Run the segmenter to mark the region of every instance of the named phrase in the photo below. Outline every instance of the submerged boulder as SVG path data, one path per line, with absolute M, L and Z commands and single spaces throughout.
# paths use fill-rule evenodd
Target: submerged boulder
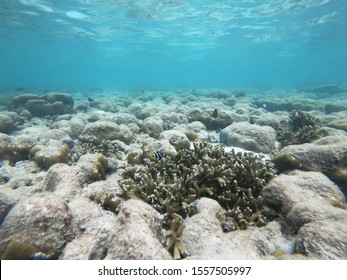
M 61 143 L 61 141 L 52 139 L 36 145 L 30 150 L 30 155 L 38 165 L 45 169 L 49 168 L 53 165 L 57 163 L 65 163 L 67 159 L 68 153 L 70 152 L 70 148 L 67 144 Z
M 341 191 L 336 185 L 320 172 L 307 172 L 296 170 L 286 174 L 282 174 L 272 179 L 264 189 L 262 194 L 264 201 L 264 205 L 273 209 L 282 217 L 293 231 L 297 231 L 305 224 L 316 221 L 341 220 L 347 218 L 346 203 L 345 197 Z
M 4 113 L 0 113 L 0 133 L 3 133 L 8 134 L 12 132 L 14 128 L 14 122 L 11 117 Z
M 295 253 L 304 255 L 310 257 L 320 258 L 325 260 L 330 259 L 338 259 L 347 260 L 347 220 L 342 221 L 319 221 L 310 223 L 302 227 L 298 233 L 298 237 L 295 244 Z
M 41 117 L 49 115 L 58 115 L 69 114 L 73 113 L 74 100 L 71 95 L 64 93 L 51 93 L 43 95 L 29 94 L 25 94 L 17 96 L 8 104 L 8 109 L 15 111 L 19 113 L 24 110 L 29 111 L 33 116 L 37 116 Z
M 136 199 L 131 199 L 122 204 L 122 205 L 116 221 L 114 227 L 116 231 L 112 239 L 108 245 L 108 250 L 105 259 L 120 259 L 133 260 L 131 259 L 151 260 L 155 259 L 168 260 L 172 259 L 169 253 L 160 242 L 158 235 L 158 231 L 160 227 L 160 216 L 158 212 L 154 210 L 151 206 L 140 200 Z
M 260 259 L 265 255 L 270 255 L 274 253 L 278 250 L 288 253 L 292 253 L 294 245 L 292 238 L 288 237 L 283 234 L 281 225 L 277 221 L 273 221 L 263 227 L 250 227 L 246 230 L 237 230 L 225 233 L 222 229 L 220 220 L 222 209 L 218 202 L 208 198 L 202 198 L 196 201 L 196 207 L 198 213 L 187 219 L 184 224 L 185 225 L 180 240 L 182 244 L 189 254 L 189 259 L 232 259 L 236 260 L 245 259 Z
M 57 258 L 68 241 L 72 240 L 74 236 L 74 232 L 70 229 L 71 219 L 71 214 L 67 205 L 64 200 L 52 194 L 43 193 L 20 201 L 12 208 L 6 217 L 0 231 L 0 252 L 2 259 L 24 259 L 35 258 L 36 254 L 41 253 L 41 256 L 48 258 Z
M 234 146 L 242 148 L 248 150 L 256 152 L 269 153 L 275 149 L 276 137 L 276 131 L 272 127 L 268 126 L 261 126 L 244 122 L 239 123 L 235 123 L 224 128 L 220 133 L 220 142 L 229 146 Z
M 128 145 L 134 137 L 134 135 L 128 127 L 124 125 L 119 125 L 115 123 L 107 121 L 95 121 L 97 122 L 87 124 L 85 128 L 79 138 L 83 142 L 88 142 L 97 145 L 101 144 L 105 140 L 119 140 L 124 142 Z
M 308 171 L 319 171 L 325 174 L 340 186 L 346 194 L 347 192 L 347 137 L 337 135 L 335 136 L 328 136 L 317 140 L 313 142 L 299 145 L 291 145 L 282 149 L 273 160 L 280 172 L 281 171 L 292 170 L 296 169 Z

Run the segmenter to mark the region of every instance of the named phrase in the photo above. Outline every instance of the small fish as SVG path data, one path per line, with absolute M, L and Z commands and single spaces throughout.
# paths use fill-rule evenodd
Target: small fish
M 215 108 L 212 114 L 212 117 L 215 118 L 219 117 L 218 116 L 218 110 L 216 109 Z
M 153 151 L 153 155 L 155 158 L 160 160 L 165 157 L 165 154 L 164 153 L 159 151 L 155 151 L 154 153 Z
M 24 88 L 22 87 L 17 87 L 15 90 L 18 92 L 20 92 L 24 91 Z

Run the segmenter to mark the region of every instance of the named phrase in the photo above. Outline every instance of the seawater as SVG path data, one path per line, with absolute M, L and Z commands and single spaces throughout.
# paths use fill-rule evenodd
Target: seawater
M 246 87 L 261 88 L 295 88 L 324 84 L 339 84 L 347 82 L 347 2 L 343 0 L 274 0 L 264 1 L 252 0 L 224 1 L 195 0 L 55 0 L 0 0 L 0 91 L 6 91 L 23 87 L 26 91 L 83 88 L 118 89 L 197 89 Z

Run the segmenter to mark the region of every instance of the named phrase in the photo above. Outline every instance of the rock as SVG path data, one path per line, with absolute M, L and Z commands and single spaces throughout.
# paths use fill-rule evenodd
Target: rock
M 15 192 L 3 189 L 0 189 L 0 225 L 2 224 L 4 219 L 12 207 L 16 204 L 19 199 L 14 193 Z
M 235 105 L 237 101 L 237 98 L 234 96 L 230 97 L 225 98 L 222 102 L 224 103 L 222 104 L 224 104 L 231 107 Z
M 332 127 L 322 126 L 318 131 L 319 134 L 322 135 L 327 136 L 342 137 L 346 137 L 347 135 L 347 133 L 339 129 L 331 128 Z
M 347 118 L 343 119 L 340 119 L 332 121 L 326 124 L 328 126 L 334 128 L 343 130 L 347 132 Z
M 38 136 L 21 134 L 12 139 L 11 143 L 5 147 L 4 152 L 7 156 L 9 163 L 9 164 L 14 165 L 16 162 L 29 159 L 29 154 L 31 149 L 35 146 L 38 141 Z
M 275 212 L 279 213 L 292 229 L 296 231 L 305 224 L 310 222 L 322 220 L 339 220 L 343 219 L 347 216 L 346 205 L 345 197 L 339 188 L 325 176 L 318 172 L 305 172 L 297 170 L 286 174 L 282 174 L 272 179 L 263 190 L 264 205 L 270 206 Z
M 190 141 L 199 141 L 204 142 L 208 141 L 208 134 L 206 126 L 202 123 L 198 121 L 195 121 L 188 124 L 181 125 L 177 125 L 173 128 L 183 132 L 187 137 Z
M 23 110 L 27 110 L 34 116 L 41 116 L 54 115 L 73 114 L 74 99 L 68 94 L 64 93 L 50 93 L 41 96 L 33 94 L 25 94 L 17 96 L 8 104 L 8 109 L 13 111 L 20 112 Z
M 20 201 L 11 210 L 8 214 L 0 230 L 0 254 L 3 254 L 2 259 L 22 259 L 21 251 L 15 252 L 11 251 L 12 246 L 17 248 L 21 246 L 23 250 L 28 247 L 33 248 L 32 254 L 40 252 L 50 258 L 57 258 L 68 241 L 73 240 L 74 234 L 70 228 L 71 218 L 71 214 L 65 202 L 60 198 L 51 194 L 43 193 Z
M 172 129 L 175 124 L 184 124 L 188 123 L 188 120 L 185 114 L 173 112 L 169 112 L 165 111 L 158 114 L 163 121 L 163 128 L 164 130 L 168 130 Z
M 276 131 L 280 129 L 290 129 L 289 121 L 289 117 L 286 115 L 266 114 L 268 115 L 263 116 L 259 118 L 258 117 L 254 124 L 261 126 L 269 126 L 276 130 Z
M 54 165 L 48 170 L 47 175 L 43 183 L 46 191 L 52 192 L 56 195 L 62 197 L 67 200 L 71 199 L 82 194 L 82 186 L 88 183 L 105 178 L 105 171 L 107 167 L 107 159 L 103 155 L 99 154 L 87 154 L 82 156 L 81 157 L 76 166 L 68 166 L 68 165 L 59 163 Z
M 206 198 L 202 198 L 197 201 L 196 206 L 198 211 L 199 212 L 184 222 L 185 227 L 180 238 L 180 242 L 188 253 L 190 259 L 226 259 L 227 255 L 226 248 L 231 245 L 224 239 L 225 235 L 222 230 L 220 223 L 217 217 L 218 213 L 222 211 L 222 209 L 218 202 L 214 200 Z M 247 254 L 244 250 L 239 252 L 230 253 L 228 258 L 245 259 Z
M 118 115 L 117 114 L 116 121 L 119 124 L 123 124 L 127 125 L 132 124 L 140 125 L 141 123 L 141 121 L 134 116 L 134 115 L 126 113 L 122 113 Z
M 58 130 L 63 132 L 63 133 L 67 134 L 74 139 L 77 139 L 82 133 L 85 127 L 85 125 L 83 121 L 77 118 L 74 118 L 70 120 L 62 120 L 54 122 L 53 126 L 52 124 L 52 129 Z
M 327 115 L 331 117 L 331 119 L 328 119 L 325 124 L 326 126 L 341 130 L 347 132 L 347 107 L 345 110 L 340 112 L 329 115 Z
M 347 111 L 347 104 L 332 102 L 330 103 L 326 103 L 324 107 L 324 109 L 325 113 L 329 114 L 334 112 Z
M 103 155 L 99 153 L 100 154 L 86 154 L 81 156 L 76 166 L 77 172 L 83 179 L 80 180 L 83 184 L 87 182 L 92 182 L 98 180 L 104 180 L 106 175 L 106 170 L 108 166 L 108 162 L 107 158 Z
M 176 151 L 178 151 L 184 149 L 189 149 L 190 147 L 190 142 L 186 135 L 184 133 L 177 130 L 165 130 L 167 131 L 163 131 L 159 136 L 159 139 L 167 139 L 171 145 L 175 147 Z
M 21 117 L 29 121 L 30 119 L 31 121 L 32 115 L 28 110 L 22 110 L 20 113 L 20 117 Z
M 84 142 L 90 142 L 96 145 L 102 144 L 102 141 L 109 140 L 119 140 L 129 144 L 132 140 L 134 136 L 132 132 L 124 125 L 118 125 L 114 123 L 106 121 L 95 121 L 97 122 L 87 124 L 85 128 L 80 136 L 80 140 Z
M 347 136 L 327 136 L 309 143 L 298 145 L 291 145 L 282 149 L 273 160 L 279 171 L 283 171 L 297 169 L 311 171 L 320 171 L 326 175 L 339 185 L 347 195 Z
M 117 220 L 114 226 L 116 230 L 115 235 L 108 245 L 108 251 L 105 259 L 142 260 L 161 260 L 165 259 L 168 260 L 172 259 L 169 253 L 160 242 L 158 236 L 158 231 L 160 223 L 160 215 L 151 206 L 140 200 L 135 199 L 131 199 L 122 204 Z
M 77 237 L 65 247 L 59 259 L 82 260 L 100 260 L 105 258 L 109 245 L 111 239 L 115 232 L 116 216 L 109 212 L 104 211 L 97 204 L 86 198 L 75 198 L 68 205 L 71 211 L 72 219 L 72 226 L 79 229 L 79 233 Z
M 265 107 L 267 111 L 271 112 L 280 111 L 285 111 L 290 112 L 294 110 L 310 111 L 313 110 L 324 111 L 324 107 L 321 101 L 317 100 L 304 98 L 293 95 L 292 97 L 290 93 L 285 94 L 288 97 L 275 97 L 268 95 L 272 97 L 262 97 L 255 100 L 257 107 Z
M 193 107 L 188 110 L 187 115 L 188 121 L 191 122 L 198 121 L 202 123 L 206 126 L 208 130 L 215 130 L 224 128 L 229 125 L 236 121 L 244 121 L 248 120 L 248 116 L 242 116 L 239 114 L 221 109 L 220 110 L 218 106 L 215 112 L 214 109 L 204 110 L 199 108 Z
M 149 117 L 144 120 L 143 125 L 143 130 L 152 137 L 157 138 L 163 130 L 163 125 L 164 123 L 162 119 L 156 116 L 152 116 L 154 117 Z
M 200 198 L 196 203 L 198 213 L 189 218 L 185 222 L 185 227 L 180 238 L 181 243 L 190 255 L 188 259 L 232 259 L 236 260 L 245 259 L 261 259 L 265 255 L 270 255 L 279 250 L 289 253 L 293 252 L 293 240 L 283 235 L 282 231 L 282 227 L 279 223 L 274 221 L 269 223 L 264 227 L 250 227 L 246 230 L 238 230 L 226 233 L 222 232 L 221 224 L 217 217 L 220 216 L 222 208 L 216 201 L 206 198 Z
M 70 150 L 69 146 L 58 141 L 53 139 L 48 140 L 50 141 L 45 141 L 42 143 L 36 145 L 30 150 L 30 155 L 38 165 L 47 170 L 49 168 L 53 165 L 57 163 L 64 163 L 67 161 L 67 157 Z
M 69 200 L 77 196 L 82 194 L 82 190 L 81 185 L 83 180 L 87 181 L 87 179 L 81 176 L 76 172 L 77 168 L 63 163 L 59 163 L 52 166 L 48 171 L 46 177 L 44 181 L 44 190 L 46 191 L 53 192 L 57 196 L 64 198 L 65 200 Z
M 141 112 L 143 108 L 143 104 L 137 103 L 132 103 L 132 101 L 130 105 L 128 105 L 127 109 L 127 113 L 134 115 L 135 115 L 136 118 L 140 119 L 139 115 Z
M 329 259 L 337 260 L 335 259 L 346 260 L 347 258 L 347 219 L 342 221 L 319 221 L 310 223 L 303 226 L 298 233 L 298 234 L 295 246 L 295 253 L 302 254 L 309 257 L 313 257 L 326 260 Z
M 220 142 L 229 146 L 234 146 L 242 148 L 248 150 L 256 152 L 269 153 L 275 149 L 276 131 L 272 127 L 266 126 L 260 126 L 243 122 L 244 123 L 235 123 L 223 129 L 220 133 Z
M 1 113 L 0 116 L 0 133 L 10 134 L 13 131 L 14 127 L 14 122 L 11 117 L 10 117 L 4 113 Z
M 319 204 L 314 199 L 306 201 L 306 203 L 300 203 L 294 206 L 289 212 L 286 218 L 294 232 L 306 224 L 316 221 L 320 221 L 320 220 L 333 222 L 334 221 L 342 220 L 347 218 L 347 211 L 337 207 L 332 207 L 329 200 L 326 204 L 324 203 Z M 347 209 L 345 206 L 344 209 Z M 334 200 L 333 206 L 335 202 Z
M 155 115 L 159 110 L 158 106 L 155 106 L 154 104 L 152 105 L 147 105 L 141 109 L 141 110 L 137 115 L 138 118 L 142 120 L 146 119 L 147 118 Z
M 83 196 L 90 199 L 95 200 L 96 197 L 111 193 L 115 195 L 122 193 L 122 189 L 119 184 L 119 182 L 121 179 L 119 175 L 114 173 L 113 173 L 104 180 L 93 182 L 89 184 L 83 188 Z
M 11 142 L 11 137 L 6 134 L 0 132 L 0 160 L 6 159 L 7 157 L 7 151 L 9 151 L 9 146 Z
M 17 197 L 17 200 L 29 197 L 30 196 L 37 192 L 42 192 L 42 182 L 46 174 L 37 166 L 35 162 L 27 160 L 18 162 L 13 166 L 5 164 L 1 167 L 0 172 L 0 181 L 2 185 L 4 191 L 12 193 Z

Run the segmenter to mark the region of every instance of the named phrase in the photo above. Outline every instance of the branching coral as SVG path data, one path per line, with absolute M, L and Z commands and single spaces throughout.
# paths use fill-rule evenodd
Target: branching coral
M 279 142 L 284 146 L 299 144 L 308 143 L 313 141 L 321 137 L 319 133 L 319 129 L 322 125 L 321 121 L 317 118 L 313 116 L 308 113 L 301 111 L 295 110 L 290 113 L 290 124 L 289 128 L 284 129 L 280 129 L 277 134 Z
M 194 150 L 181 150 L 174 156 L 167 156 L 160 160 L 156 159 L 144 158 L 142 166 L 129 166 L 123 174 L 123 180 L 121 184 L 123 191 L 123 196 L 127 198 L 136 197 L 141 199 L 150 204 L 167 219 L 166 224 L 178 223 L 177 216 L 185 218 L 191 210 L 189 205 L 197 199 L 203 197 L 207 197 L 217 200 L 225 210 L 225 215 L 233 219 L 233 229 L 246 229 L 248 225 L 263 226 L 267 221 L 266 217 L 261 213 L 262 200 L 261 195 L 263 187 L 276 173 L 270 162 L 264 160 L 258 155 L 251 153 L 245 153 L 225 152 L 223 147 L 204 143 L 194 143 Z M 172 241 L 164 241 L 165 245 L 172 250 L 174 255 L 181 251 L 180 245 L 171 244 L 173 239 L 177 239 L 178 233 L 168 235 Z M 186 252 L 182 249 L 182 256 Z M 168 230 L 174 231 L 169 226 Z

